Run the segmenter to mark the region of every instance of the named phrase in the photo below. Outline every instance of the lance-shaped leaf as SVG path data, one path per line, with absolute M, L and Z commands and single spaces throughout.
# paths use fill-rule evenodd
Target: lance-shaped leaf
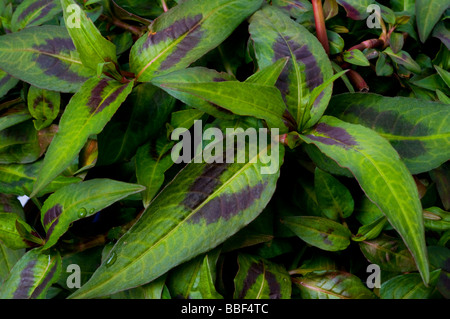
M 444 21 L 440 21 L 435 27 L 432 35 L 437 38 L 441 40 L 442 43 L 446 46 L 449 51 L 450 49 L 450 31 L 448 27 L 447 28 Z
M 416 185 L 410 173 L 388 141 L 383 138 L 370 129 L 362 126 L 343 122 L 330 116 L 324 116 L 318 125 L 301 137 L 305 142 L 314 144 L 326 155 L 334 160 L 341 166 L 347 168 L 352 172 L 369 199 L 375 203 L 386 216 L 391 224 L 399 233 L 410 250 L 425 283 L 429 282 L 429 267 L 427 257 L 421 204 L 419 199 Z
M 25 104 L 21 98 L 19 98 L 14 100 L 6 102 L 0 105 L 0 131 L 1 131 L 15 125 L 23 122 L 31 118 L 31 117 Z
M 163 135 L 154 142 L 145 145 L 139 148 L 136 155 L 136 175 L 138 183 L 146 187 L 146 189 L 142 194 L 144 207 L 148 207 L 151 201 L 156 195 L 163 184 L 165 179 L 165 173 L 174 163 L 171 156 L 171 152 L 175 142 L 167 140 L 166 136 Z
M 280 165 L 284 154 L 284 148 L 275 143 L 252 154 L 247 163 L 194 163 L 188 164 L 164 189 L 153 201 L 140 218 L 126 234 L 120 238 L 104 262 L 88 282 L 70 298 L 92 298 L 113 293 L 150 282 L 176 266 L 216 247 L 248 224 L 259 215 L 273 195 L 279 175 L 278 165 Z M 268 152 L 274 158 L 279 155 L 280 161 L 272 161 L 273 174 L 264 174 L 269 165 Z M 206 161 L 214 159 L 207 156 Z M 145 267 L 145 272 L 140 271 Z
M 0 131 L 0 164 L 26 164 L 34 162 L 42 156 L 50 142 L 48 138 L 47 134 L 52 134 L 53 128 L 49 128 L 38 132 L 31 121 L 27 121 L 8 128 L 4 130 Z
M 59 174 L 72 163 L 88 139 L 90 135 L 99 134 L 107 123 L 112 117 L 119 107 L 130 93 L 133 87 L 133 82 L 126 84 L 121 84 L 113 79 L 103 78 L 92 78 L 85 83 L 79 92 L 74 95 L 66 107 L 65 111 L 60 120 L 58 132 L 54 138 L 46 154 L 43 165 L 40 171 L 33 190 L 32 197 L 47 185 Z
M 105 39 L 101 34 L 92 21 L 88 18 L 86 13 L 72 0 L 60 0 L 64 15 L 64 20 L 68 31 L 72 40 L 80 55 L 80 58 L 83 64 L 87 67 L 98 72 L 99 68 L 99 65 L 104 66 L 104 71 L 115 76 L 119 80 L 122 78 L 116 69 L 117 62 L 116 47 L 113 43 Z
M 13 14 L 11 19 L 11 23 L 12 31 L 16 32 L 27 27 L 40 25 L 50 20 L 55 16 L 61 12 L 61 8 L 59 0 L 25 0 L 17 7 Z
M 450 126 L 446 124 L 450 119 L 447 104 L 426 101 L 412 98 L 400 97 L 384 97 L 379 95 L 355 93 L 357 94 L 343 94 L 333 97 L 330 103 L 330 114 L 350 123 L 360 124 L 370 128 L 389 141 L 398 153 L 412 174 L 423 173 L 439 166 L 450 158 Z
M 186 69 L 173 72 L 163 76 L 160 76 L 152 80 L 152 84 L 153 84 L 161 88 L 174 97 L 186 104 L 201 111 L 205 112 L 217 118 L 233 118 L 234 116 L 231 112 L 223 108 L 216 104 L 203 99 L 199 96 L 190 94 L 182 91 L 171 88 L 171 84 L 176 84 L 180 83 L 189 84 L 197 84 L 209 82 L 215 82 L 232 81 L 236 79 L 226 73 L 223 73 L 202 67 L 193 67 Z
M 274 63 L 260 70 L 251 76 L 246 79 L 245 82 L 250 83 L 256 83 L 264 85 L 274 86 L 276 83 L 282 72 L 286 66 L 289 60 L 289 57 L 285 57 L 280 59 Z
M 427 299 L 431 297 L 436 288 L 436 283 L 439 278 L 441 270 L 438 269 L 430 273 L 430 284 L 428 287 L 424 285 L 419 274 L 414 274 L 414 273 L 397 276 L 385 282 L 381 286 L 380 291 L 380 295 L 381 299 Z
M 249 0 L 245 1 L 235 0 L 191 0 L 179 4 L 157 18 L 150 27 L 150 31 L 139 39 L 131 50 L 130 61 L 130 70 L 135 73 L 138 80 L 142 82 L 150 81 L 155 76 L 185 68 L 212 49 L 216 47 L 227 38 L 238 25 L 261 6 L 263 0 Z
M 300 238 L 309 244 L 324 250 L 331 251 L 337 251 L 346 249 L 349 246 L 350 242 L 351 233 L 349 229 L 338 223 L 326 218 L 311 216 L 290 216 L 283 218 L 283 223 Z
M 323 214 L 328 218 L 333 220 L 337 220 L 340 218 L 347 218 L 352 214 L 354 207 L 354 201 L 348 189 L 335 178 L 331 175 L 317 168 L 316 167 L 314 182 L 315 190 L 318 202 Z
M 303 299 L 375 299 L 376 297 L 362 282 L 358 277 L 347 272 L 332 270 L 325 271 L 318 271 L 312 272 L 298 279 L 293 279 L 294 282 L 299 288 Z
M 446 9 L 450 7 L 449 1 L 444 0 L 415 0 L 416 12 L 416 18 L 419 35 L 421 42 L 424 43 L 427 39 L 436 24 Z
M 7 194 L 11 194 L 19 196 L 25 195 L 29 196 L 30 195 L 37 176 L 40 169 L 44 161 L 40 160 L 31 164 L 22 165 L 18 164 L 0 165 L 0 193 Z M 71 184 L 80 182 L 81 178 L 74 177 L 58 176 L 46 187 L 38 193 L 38 196 L 42 196 L 46 194 L 54 192 L 60 188 Z
M 278 9 L 266 5 L 263 9 L 254 14 L 250 20 L 250 29 L 251 38 L 254 44 L 257 61 L 260 68 L 265 68 L 281 58 L 290 57 L 289 61 L 278 80 L 276 85 L 280 90 L 289 110 L 299 127 L 310 127 L 318 121 L 327 107 L 332 91 L 332 86 L 327 87 L 316 99 L 310 110 L 307 108 L 312 91 L 333 75 L 331 64 L 322 46 L 315 36 L 301 25 L 293 21 Z
M 117 293 L 111 296 L 111 299 L 131 299 L 135 300 L 136 299 L 140 300 L 147 299 L 163 299 L 164 289 L 168 289 L 165 285 L 167 276 L 164 275 L 148 284 Z
M 46 200 L 41 210 L 41 222 L 47 234 L 44 249 L 48 249 L 56 243 L 60 236 L 64 234 L 72 223 L 80 219 L 90 216 L 120 200 L 132 194 L 138 193 L 144 190 L 144 187 L 139 185 L 120 182 L 108 179 L 95 179 L 61 188 L 57 191 Z
M 343 53 L 343 57 L 344 61 L 345 61 L 352 64 L 362 66 L 370 66 L 370 63 L 364 54 L 360 50 L 354 49 L 355 50 L 346 51 Z
M 401 66 L 403 66 L 405 69 L 414 73 L 421 73 L 421 68 L 419 64 L 412 58 L 408 52 L 402 50 L 398 51 L 400 52 L 394 53 L 390 47 L 387 47 L 383 52 L 387 54 L 393 61 Z
M 450 213 L 443 210 L 438 207 L 431 207 L 424 210 L 424 224 L 426 229 L 429 229 L 437 231 L 445 231 L 450 230 Z
M 282 265 L 276 264 L 264 259 L 248 255 L 240 254 L 238 257 L 239 270 L 234 280 L 235 286 L 234 299 L 290 299 L 292 286 L 289 275 L 286 270 Z
M 450 163 L 446 161 L 446 163 L 439 167 L 429 172 L 430 176 L 435 184 L 443 205 L 446 210 L 450 210 Z
M 355 241 L 362 241 L 371 240 L 377 238 L 383 230 L 385 226 L 388 222 L 385 216 L 383 215 L 371 223 L 362 226 L 358 229 L 358 233 L 354 236 L 352 236 L 352 240 Z
M 84 82 L 96 73 L 82 65 L 79 55 L 66 29 L 58 26 L 42 26 L 40 27 L 31 27 L 18 32 L 7 34 L 0 37 L 0 68 L 14 77 L 40 88 L 63 92 L 74 92 L 78 91 Z
M 0 241 L 10 249 L 17 249 L 35 247 L 42 243 L 42 240 L 37 233 L 16 214 L 0 212 Z
M 33 249 L 24 255 L 16 264 L 8 277 L 0 288 L 0 299 L 45 299 L 48 288 L 57 281 L 61 271 L 61 258 L 58 252 L 50 251 L 44 251 L 40 249 Z
M 265 120 L 270 128 L 279 128 L 281 133 L 287 133 L 288 127 L 293 128 L 292 121 L 288 120 L 291 118 L 286 109 L 279 90 L 273 87 L 259 84 L 233 81 L 227 81 L 225 82 L 189 83 L 164 83 L 160 84 L 161 88 L 173 90 L 190 94 L 230 111 L 235 114 L 245 116 L 251 116 Z
M 373 240 L 367 240 L 360 242 L 360 248 L 364 255 L 371 263 L 379 265 L 382 270 L 397 272 L 409 272 L 417 270 L 413 257 L 407 248 L 401 240 L 383 234 L 383 235 Z
M 15 250 L 9 248 L 4 244 L 0 241 L 0 287 L 9 274 L 13 267 L 17 262 L 25 253 L 25 249 L 21 249 Z
M 272 5 L 284 11 L 294 18 L 297 19 L 302 16 L 305 16 L 306 13 L 311 13 L 313 12 L 313 8 L 311 2 L 307 0 L 272 0 Z
M 28 92 L 28 97 L 27 101 L 30 114 L 35 118 L 34 123 L 36 130 L 40 130 L 48 126 L 55 120 L 59 113 L 60 107 L 60 93 L 52 91 L 36 88 L 38 87 L 31 86 Z
M 19 80 L 15 78 L 14 78 L 10 75 L 2 70 L 0 70 L 0 98 L 4 96 L 8 93 L 8 91 L 15 87 L 18 84 Z
M 181 265 L 172 271 L 170 272 L 167 284 L 169 291 L 174 298 L 191 299 L 220 299 L 224 298 L 216 291 L 214 284 L 216 277 L 216 265 L 220 252 L 220 248 L 209 252 L 205 255 L 201 255 L 188 262 Z
M 98 166 L 107 165 L 123 161 L 129 161 L 136 153 L 137 149 L 152 137 L 158 134 L 166 122 L 174 107 L 176 100 L 165 92 L 149 83 L 144 83 L 135 87 L 125 102 L 104 129 L 98 136 L 99 153 Z

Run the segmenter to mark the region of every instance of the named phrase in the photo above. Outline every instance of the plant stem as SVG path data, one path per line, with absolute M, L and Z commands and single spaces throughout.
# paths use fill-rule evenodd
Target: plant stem
M 130 32 L 134 35 L 140 37 L 145 31 L 140 28 L 139 27 L 128 24 L 116 18 L 112 18 L 108 16 L 102 14 L 100 17 L 101 22 L 102 21 L 107 21 L 118 27 Z
M 162 5 L 164 12 L 167 12 L 169 10 L 167 5 L 165 1 L 166 0 L 161 0 Z
M 346 75 L 347 75 L 350 80 L 356 87 L 356 88 L 359 92 L 363 92 L 365 93 L 369 91 L 369 87 L 365 81 L 359 73 L 353 70 L 349 70 Z
M 325 21 L 323 13 L 323 9 L 321 0 L 312 0 L 315 21 L 316 31 L 318 39 L 321 43 L 325 50 L 328 55 L 330 51 L 329 48 L 329 44 L 326 30 Z

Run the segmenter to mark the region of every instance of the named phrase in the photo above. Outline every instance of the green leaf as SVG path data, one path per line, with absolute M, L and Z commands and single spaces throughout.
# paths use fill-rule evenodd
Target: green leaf
M 311 216 L 288 216 L 283 219 L 283 223 L 299 237 L 306 242 L 311 245 L 327 251 L 338 251 L 346 249 L 349 246 L 350 242 L 351 233 L 349 229 L 338 223 L 326 218 Z
M 0 287 L 9 274 L 13 267 L 17 262 L 25 253 L 25 249 L 14 250 L 9 248 L 4 244 L 0 241 Z
M 201 111 L 196 109 L 185 109 L 187 110 L 176 111 L 178 112 L 173 112 L 171 115 L 170 125 L 175 128 L 184 128 L 188 129 L 191 128 L 195 121 L 201 119 L 204 114 L 205 113 Z
M 443 210 L 438 207 L 431 207 L 424 210 L 424 224 L 426 229 L 429 229 L 437 231 L 443 231 L 450 230 L 450 213 Z
M 279 128 L 281 133 L 286 133 L 288 129 L 288 125 L 292 127 L 292 124 L 283 118 L 286 114 L 286 109 L 280 93 L 277 89 L 272 86 L 263 85 L 254 83 L 231 81 L 223 82 L 189 83 L 164 82 L 157 85 L 166 90 L 173 90 L 190 94 L 207 102 L 215 104 L 238 115 L 247 116 L 251 116 L 265 120 L 270 128 Z
M 370 66 L 370 63 L 363 53 L 359 50 L 355 49 L 350 51 L 346 51 L 343 53 L 343 57 L 344 61 L 345 61 L 352 64 L 360 66 Z
M 370 12 L 367 12 L 367 10 L 368 6 L 375 3 L 375 1 L 373 0 L 337 0 L 338 4 L 339 4 L 344 8 L 347 13 L 347 17 L 354 20 L 361 20 L 366 19 L 369 15 Z
M 80 55 L 80 59 L 85 66 L 97 72 L 99 64 L 104 64 L 104 71 L 114 76 L 119 80 L 122 78 L 120 74 L 116 69 L 117 62 L 116 49 L 114 44 L 104 38 L 94 24 L 88 17 L 86 13 L 72 0 L 60 0 L 64 15 L 64 19 L 67 30 L 72 40 Z
M 393 61 L 401 66 L 403 66 L 405 69 L 414 73 L 418 73 L 418 74 L 422 72 L 420 65 L 415 61 L 412 58 L 409 53 L 402 50 L 396 53 L 394 53 L 390 47 L 387 47 L 383 52 L 387 54 Z
M 110 122 L 105 127 L 103 131 L 98 135 L 99 155 L 97 166 L 104 166 L 119 162 L 128 161 L 136 154 L 137 149 L 145 143 L 151 137 L 157 135 L 166 122 L 174 107 L 176 100 L 165 92 L 149 83 L 146 83 L 136 86 Z
M 235 0 L 191 0 L 179 4 L 160 16 L 150 25 L 150 31 L 139 39 L 131 50 L 130 63 L 130 68 L 140 82 L 149 82 L 153 77 L 185 68 L 225 40 L 239 24 L 261 6 L 263 0 L 249 0 L 245 1 Z
M 276 85 L 280 90 L 290 112 L 299 126 L 296 128 L 310 127 L 318 121 L 327 107 L 332 91 L 332 86 L 327 87 L 318 98 L 314 100 L 313 106 L 309 112 L 307 106 L 311 99 L 311 93 L 313 89 L 319 86 L 333 75 L 331 64 L 322 46 L 315 36 L 304 27 L 288 18 L 282 11 L 270 6 L 266 6 L 251 17 L 249 30 L 255 50 L 256 57 L 259 68 L 265 68 L 281 58 L 290 57 L 289 61 L 278 80 Z
M 447 71 L 436 65 L 434 65 L 434 67 L 440 76 L 442 78 L 449 88 L 450 88 L 450 72 Z
M 31 118 L 31 117 L 25 104 L 21 98 L 19 98 L 14 100 L 6 102 L 0 105 L 0 131 L 6 129 L 15 125 L 26 121 Z
M 427 39 L 433 29 L 435 25 L 439 20 L 445 10 L 450 6 L 447 0 L 415 0 L 416 14 L 416 18 L 419 35 L 421 42 L 424 43 Z
M 58 240 L 69 228 L 71 223 L 83 218 L 88 217 L 124 198 L 130 195 L 138 193 L 144 190 L 144 187 L 139 185 L 120 182 L 108 179 L 95 179 L 84 182 L 67 186 L 58 190 L 46 200 L 41 210 L 41 222 L 47 234 L 45 244 L 43 249 L 47 249 L 53 246 Z
M 450 104 L 450 97 L 449 97 L 442 92 L 443 91 L 437 90 L 436 89 L 436 93 L 440 102 L 447 104 Z
M 193 67 L 186 69 L 173 72 L 166 75 L 157 77 L 152 80 L 152 84 L 156 85 L 171 95 L 189 106 L 211 115 L 217 118 L 222 118 L 229 119 L 234 118 L 233 114 L 227 110 L 196 95 L 194 95 L 178 90 L 171 87 L 172 84 L 189 84 L 191 85 L 211 82 L 234 81 L 235 79 L 231 76 L 225 73 L 220 73 L 216 71 L 202 67 Z
M 448 27 L 446 27 L 446 25 L 444 21 L 442 21 L 438 23 L 434 29 L 432 36 L 441 40 L 442 43 L 446 46 L 447 50 L 450 50 L 450 31 Z
M 289 60 L 289 57 L 280 58 L 280 59 L 274 63 L 260 70 L 251 76 L 246 79 L 245 82 L 250 83 L 256 83 L 264 85 L 273 86 L 275 85 L 282 72 L 286 66 Z
M 18 230 L 15 223 L 19 220 L 24 223 L 22 219 L 17 215 L 12 213 L 8 213 L 0 212 L 0 242 L 4 244 L 7 247 L 15 250 L 25 248 L 35 247 L 35 245 L 24 238 Z M 32 228 L 28 228 L 29 230 Z
M 387 55 L 381 52 L 380 51 L 379 57 L 376 63 L 376 72 L 377 76 L 389 76 L 393 74 L 393 69 L 392 65 L 388 62 Z
M 58 0 L 25 0 L 17 7 L 12 16 L 11 23 L 13 33 L 16 32 L 27 27 L 40 25 L 50 20 L 54 17 L 61 12 L 61 8 L 60 4 Z
M 290 299 L 292 286 L 289 275 L 286 270 L 282 265 L 274 263 L 264 259 L 244 254 L 240 254 L 238 257 L 239 270 L 234 280 L 235 287 L 234 298 L 237 299 Z
M 130 93 L 133 87 L 133 82 L 126 84 L 121 84 L 114 80 L 106 78 L 92 78 L 85 83 L 80 91 L 74 95 L 67 106 L 60 120 L 58 132 L 54 138 L 46 154 L 43 165 L 40 171 L 31 197 L 35 195 L 47 185 L 60 173 L 72 163 L 86 142 L 89 136 L 100 133 L 106 124 L 111 118 Z
M 26 164 L 34 162 L 42 156 L 50 142 L 45 137 L 46 133 L 51 132 L 53 128 L 38 132 L 35 129 L 32 121 L 27 121 L 0 131 L 0 164 Z
M 409 272 L 417 270 L 413 257 L 401 240 L 383 234 L 375 240 L 365 240 L 359 243 L 361 251 L 370 262 L 379 266 L 381 270 L 396 272 Z
M 166 278 L 165 274 L 157 279 L 148 284 L 127 290 L 117 293 L 111 296 L 111 299 L 131 299 L 135 300 L 135 299 L 139 300 L 150 299 L 163 299 L 163 291 L 165 287 Z
M 372 129 L 392 144 L 412 174 L 423 173 L 439 166 L 450 158 L 450 127 L 446 124 L 449 120 L 448 105 L 440 103 L 423 101 L 418 99 L 402 97 L 388 97 L 372 94 L 361 94 L 344 94 L 333 97 L 330 103 L 330 114 L 350 123 L 360 124 Z
M 168 141 L 166 136 L 162 135 L 155 141 L 145 145 L 139 148 L 136 155 L 136 175 L 138 183 L 146 187 L 145 191 L 142 194 L 144 207 L 147 208 L 160 189 L 164 182 L 165 178 L 165 173 L 174 163 L 171 156 L 172 147 L 176 144 L 172 141 Z
M 132 287 L 150 282 L 180 264 L 219 245 L 257 217 L 272 197 L 279 175 L 279 171 L 272 174 L 262 174 L 264 167 L 269 168 L 262 161 L 269 150 L 282 159 L 285 151 L 278 143 L 276 148 L 270 147 L 261 149 L 249 158 L 248 163 L 224 163 L 198 164 L 194 162 L 187 165 L 164 189 L 155 199 L 132 228 L 120 239 L 109 254 L 106 262 L 102 264 L 88 283 L 70 297 L 75 298 L 91 298 L 109 294 Z M 146 272 L 136 271 L 145 265 Z M 205 160 L 210 161 L 208 156 Z
M 334 270 L 328 270 L 324 271 L 314 271 L 298 279 L 293 280 L 300 290 L 302 299 L 375 299 L 376 297 L 361 281 L 358 277 L 346 272 Z
M 23 165 L 18 164 L 4 165 L 0 165 L 0 193 L 7 194 L 13 194 L 19 196 L 25 195 L 30 196 L 34 184 L 39 171 L 42 167 L 43 161 L 41 160 L 31 164 Z M 72 184 L 80 182 L 82 179 L 74 177 L 58 176 L 46 187 L 38 193 L 38 197 L 55 191 L 62 187 Z
M 15 264 L 8 277 L 0 288 L 0 299 L 45 299 L 48 288 L 57 281 L 61 271 L 61 258 L 58 252 L 43 251 L 40 249 L 33 249 L 27 253 Z
M 216 249 L 205 255 L 201 255 L 188 262 L 183 264 L 171 271 L 167 282 L 167 286 L 172 296 L 179 299 L 224 299 L 216 290 L 214 284 L 216 277 L 216 264 L 220 253 L 220 249 Z
M 430 284 L 427 288 L 422 281 L 420 275 L 414 273 L 397 276 L 385 282 L 381 286 L 380 291 L 380 295 L 381 299 L 429 299 L 436 288 L 436 283 L 439 277 L 441 270 L 436 270 L 430 273 Z
M 27 101 L 28 105 L 28 109 L 31 115 L 35 118 L 34 123 L 36 130 L 40 130 L 49 126 L 56 119 L 59 114 L 60 106 L 60 94 L 57 92 L 41 89 L 31 86 L 28 92 L 28 96 Z
M 349 190 L 331 175 L 317 168 L 316 167 L 314 181 L 316 194 L 318 202 L 323 214 L 328 218 L 333 220 L 337 220 L 340 218 L 347 218 L 352 214 L 354 207 L 354 202 Z
M 450 210 L 450 163 L 446 162 L 446 163 L 435 169 L 429 172 L 430 176 L 435 184 L 443 205 L 446 210 Z
M 345 43 L 343 39 L 338 33 L 328 30 L 327 31 L 327 36 L 329 41 L 330 53 L 332 55 L 341 53 L 344 49 Z
M 292 17 L 296 19 L 300 19 L 301 17 L 306 15 L 309 13 L 313 16 L 313 8 L 311 2 L 307 0 L 272 0 L 271 2 L 273 6 L 278 8 L 289 14 Z
M 330 157 L 343 167 L 347 168 L 352 172 L 369 199 L 375 203 L 387 217 L 390 223 L 402 237 L 406 245 L 411 251 L 425 284 L 429 282 L 429 267 L 427 257 L 421 204 L 419 199 L 416 185 L 410 173 L 400 159 L 397 153 L 388 142 L 372 130 L 359 125 L 346 123 L 329 116 L 324 116 L 318 125 L 301 137 L 307 143 L 313 143 L 326 155 Z
M 6 95 L 8 92 L 9 91 L 17 85 L 19 81 L 18 79 L 14 78 L 10 75 L 2 70 L 0 70 L 0 98 Z
M 371 223 L 362 226 L 358 229 L 358 233 L 354 236 L 352 238 L 353 241 L 360 241 L 371 240 L 377 238 L 384 228 L 387 223 L 388 223 L 386 217 L 382 216 L 377 219 Z
M 18 32 L 7 34 L 0 37 L 0 68 L 14 77 L 29 83 L 34 86 L 44 89 L 65 92 L 76 92 L 87 79 L 96 73 L 83 66 L 74 45 L 65 28 L 57 26 L 42 26 L 40 27 L 30 27 Z

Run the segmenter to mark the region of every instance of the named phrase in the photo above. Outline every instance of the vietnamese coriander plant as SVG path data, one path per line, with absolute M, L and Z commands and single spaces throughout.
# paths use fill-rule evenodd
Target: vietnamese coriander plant
M 86 298 L 307 299 L 331 298 L 352 299 L 450 298 L 450 110 L 450 2 L 445 0 L 324 0 L 0 0 L 0 299 Z

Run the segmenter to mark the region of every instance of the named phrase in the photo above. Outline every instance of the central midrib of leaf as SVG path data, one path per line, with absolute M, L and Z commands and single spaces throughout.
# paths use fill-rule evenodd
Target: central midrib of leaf
M 176 39 L 171 43 L 154 58 L 146 65 L 139 72 L 136 76 L 136 79 L 139 79 L 144 72 L 156 61 L 162 56 L 169 51 L 178 45 L 179 41 L 180 42 L 188 35 L 194 30 L 198 27 L 212 15 L 216 13 L 219 10 L 228 6 L 235 3 L 235 2 L 231 2 L 220 6 L 213 10 L 211 12 L 198 22 L 181 36 L 180 37 Z
M 31 15 L 27 16 L 26 19 L 25 19 L 21 21 L 25 22 L 25 27 L 31 20 L 32 22 L 33 18 L 39 14 L 41 14 L 42 10 L 43 10 L 47 7 L 53 4 L 53 2 L 50 2 L 41 7 L 37 10 L 33 11 Z M 20 22 L 19 20 L 18 22 Z
M 15 52 L 19 51 L 29 52 L 46 55 L 56 58 L 57 58 L 60 60 L 66 61 L 74 64 L 78 64 L 83 65 L 81 61 L 82 60 L 74 60 L 73 58 L 62 55 L 53 54 L 48 52 L 31 49 L 21 49 L 17 50 L 7 49 L 0 49 L 6 51 Z
M 113 274 L 106 280 L 101 283 L 97 288 L 105 285 L 134 264 L 147 255 L 148 251 L 156 247 L 160 244 L 187 221 L 188 219 L 196 213 L 207 203 L 211 200 L 218 196 L 224 189 L 229 184 L 234 181 L 235 178 L 250 167 L 259 163 L 251 163 L 254 158 L 259 158 L 260 155 L 268 150 L 269 146 L 267 146 L 264 150 L 260 150 L 256 156 L 251 159 L 229 179 L 224 183 L 216 190 L 200 205 L 195 209 L 190 212 L 186 217 L 177 224 L 165 235 L 159 239 L 153 245 L 149 247 L 142 253 L 131 261 L 118 271 Z M 89 291 L 91 291 L 97 287 L 95 287 L 76 297 L 78 298 Z M 172 184 L 175 179 L 173 179 L 166 187 Z M 108 261 L 108 258 L 104 259 Z
M 332 292 L 331 289 L 335 287 L 334 286 L 330 288 L 330 290 L 328 290 L 321 288 L 317 286 L 312 286 L 300 280 L 296 282 L 300 283 L 299 284 L 309 289 L 322 293 L 326 295 L 331 295 L 339 298 L 340 299 L 351 299 L 345 296 Z
M 239 98 L 239 96 L 237 97 L 222 95 L 217 93 L 215 96 L 230 99 L 237 104 L 241 103 L 245 103 L 263 112 L 262 114 L 267 114 L 268 113 L 275 117 L 280 119 L 281 122 L 281 115 L 270 109 L 262 108 L 259 104 L 255 104 Z M 202 96 L 197 93 L 194 93 L 188 89 L 176 87 L 175 85 L 175 90 L 193 95 L 203 100 L 208 102 L 213 103 L 209 98 L 206 98 Z M 207 90 L 202 90 L 202 88 L 196 88 L 196 92 L 211 93 Z M 162 87 L 171 88 L 170 85 L 161 85 Z M 196 83 L 200 85 L 203 83 Z M 206 83 L 211 83 L 209 82 L 203 82 Z
M 292 51 L 290 46 L 283 35 L 272 21 L 269 16 L 266 15 L 266 19 L 270 23 L 272 27 L 283 40 L 288 48 L 292 58 L 292 62 L 294 66 L 295 72 L 296 77 L 298 82 L 297 89 L 297 112 L 295 120 L 297 121 L 297 125 L 301 126 L 303 122 L 299 122 L 300 120 L 303 121 L 304 113 L 301 107 L 301 103 L 303 99 L 303 92 L 302 90 L 303 80 L 300 73 L 299 66 L 297 62 L 295 54 Z

